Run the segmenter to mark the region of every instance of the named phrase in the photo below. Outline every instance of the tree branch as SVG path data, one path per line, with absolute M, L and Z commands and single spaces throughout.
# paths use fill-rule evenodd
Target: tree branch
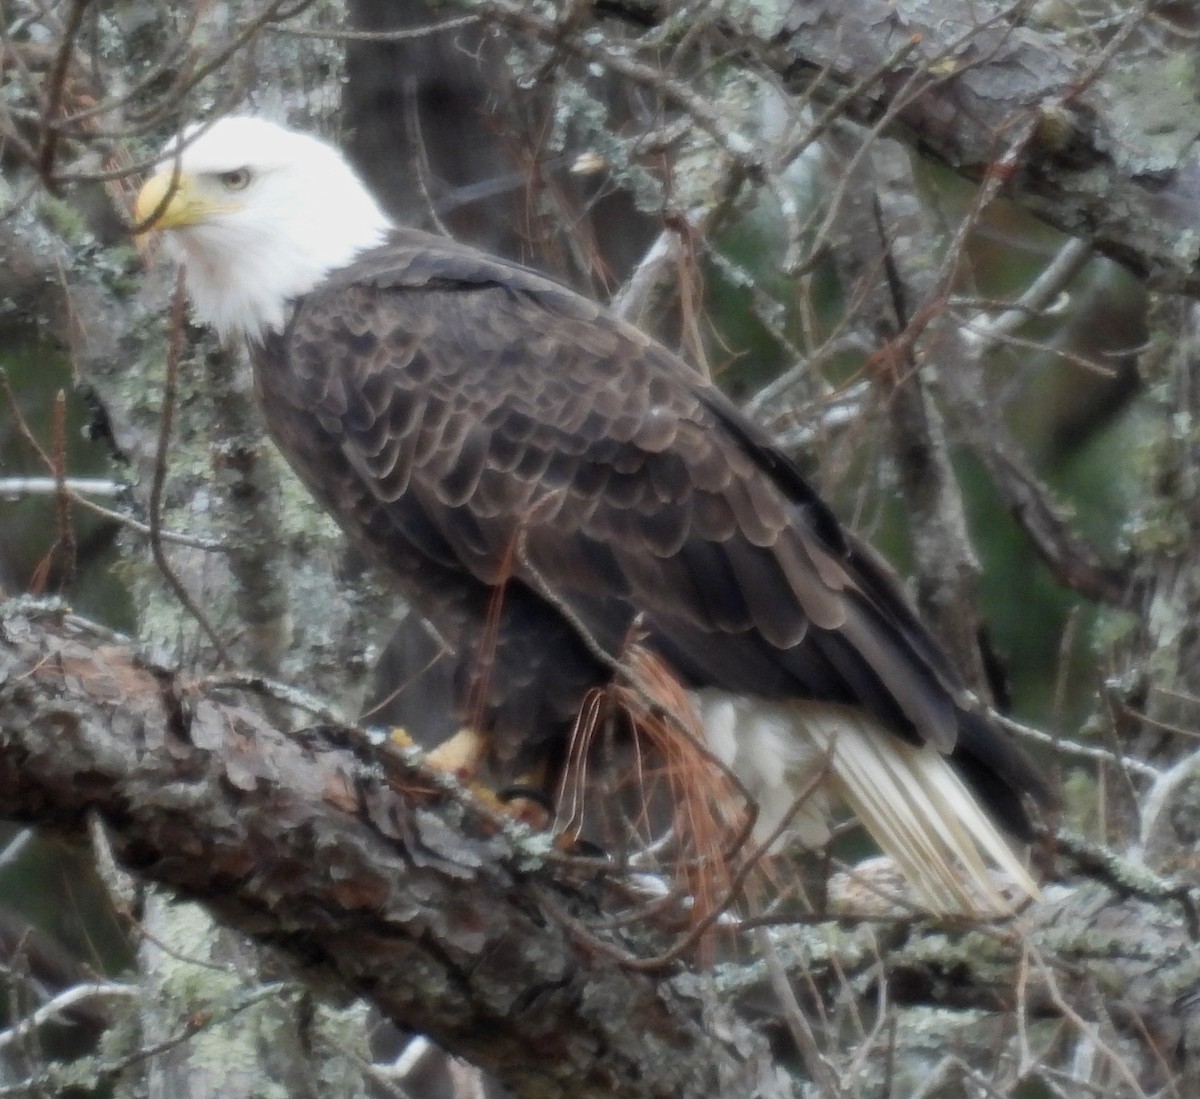
M 311 982 L 333 982 L 369 999 L 397 1024 L 425 1032 L 446 1048 L 492 1071 L 522 1096 L 705 1097 L 720 1094 L 791 1094 L 774 1076 L 766 1044 L 748 1025 L 685 982 L 633 973 L 588 950 L 535 901 L 541 890 L 582 920 L 595 908 L 595 885 L 580 885 L 544 855 L 547 847 L 455 795 L 397 752 L 380 752 L 353 731 L 324 728 L 286 735 L 251 710 L 190 686 L 181 676 L 143 661 L 130 645 L 99 634 L 82 621 L 11 605 L 0 610 L 0 800 L 9 816 L 81 835 L 92 811 L 107 821 L 117 855 L 137 873 L 207 905 L 221 920 L 290 954 Z M 609 933 L 627 952 L 647 950 L 651 933 L 635 926 Z

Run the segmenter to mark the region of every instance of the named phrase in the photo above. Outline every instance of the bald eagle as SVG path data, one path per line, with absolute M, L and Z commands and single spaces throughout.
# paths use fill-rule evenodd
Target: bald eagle
M 1019 840 L 1030 836 L 1024 796 L 1044 797 L 1043 780 L 1009 739 L 970 709 L 961 680 L 877 557 L 843 528 L 786 455 L 723 395 L 674 354 L 620 318 L 547 277 L 444 238 L 393 225 L 334 146 L 259 118 L 228 117 L 186 133 L 136 199 L 136 216 L 168 234 L 185 263 L 193 310 L 224 339 L 248 344 L 260 404 L 272 438 L 310 491 L 458 654 L 457 707 L 493 767 L 514 776 L 540 772 L 552 791 L 583 707 L 631 667 L 653 667 L 698 718 L 711 749 L 758 801 L 760 832 L 771 831 L 814 777 L 850 807 L 934 912 L 1006 911 L 990 867 L 1002 868 L 1021 893 L 1037 889 L 995 822 Z M 807 799 L 794 824 L 806 843 L 823 840 L 825 796 Z

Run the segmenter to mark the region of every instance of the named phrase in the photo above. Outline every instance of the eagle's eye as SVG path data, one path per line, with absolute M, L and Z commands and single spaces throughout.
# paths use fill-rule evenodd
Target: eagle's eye
M 251 171 L 247 168 L 239 168 L 220 173 L 217 178 L 224 188 L 230 191 L 239 191 L 245 188 L 251 181 Z

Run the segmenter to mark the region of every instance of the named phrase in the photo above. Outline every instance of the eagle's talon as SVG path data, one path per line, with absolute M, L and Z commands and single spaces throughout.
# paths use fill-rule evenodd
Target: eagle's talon
M 573 857 L 600 860 L 607 862 L 612 860 L 608 850 L 593 841 L 565 833 L 556 838 L 556 844 L 564 853 Z
M 548 815 L 553 815 L 555 806 L 543 791 L 535 787 L 519 783 L 514 783 L 501 788 L 495 792 L 496 799 L 505 805 L 520 801 L 526 801 L 534 803 Z

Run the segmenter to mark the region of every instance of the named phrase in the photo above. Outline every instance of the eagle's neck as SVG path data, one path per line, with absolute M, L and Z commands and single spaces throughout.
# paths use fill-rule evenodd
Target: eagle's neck
M 345 203 L 339 210 L 291 210 L 287 219 L 268 215 L 256 221 L 249 218 L 229 219 L 228 223 L 201 225 L 177 233 L 186 269 L 188 289 L 197 319 L 214 327 L 225 344 L 242 338 L 252 344 L 260 343 L 267 334 L 283 330 L 291 301 L 315 289 L 330 273 L 350 263 L 358 254 L 382 243 L 393 226 L 364 189 L 361 202 Z

